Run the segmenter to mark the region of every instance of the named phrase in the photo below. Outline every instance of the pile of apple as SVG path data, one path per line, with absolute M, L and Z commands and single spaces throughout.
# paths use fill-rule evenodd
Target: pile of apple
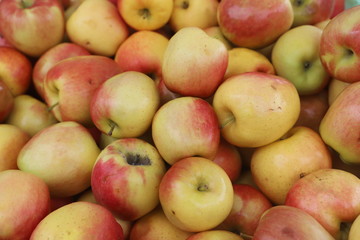
M 360 6 L 350 6 L 343 0 L 142 0 L 0 0 L 0 240 L 40 240 L 44 239 L 105 240 L 229 240 L 295 239 L 314 240 L 340 239 L 360 240 Z

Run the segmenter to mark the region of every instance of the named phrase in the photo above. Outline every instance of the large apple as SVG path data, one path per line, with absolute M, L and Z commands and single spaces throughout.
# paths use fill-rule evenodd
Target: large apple
M 66 29 L 68 38 L 73 42 L 85 48 L 93 54 L 112 57 L 120 45 L 129 35 L 129 29 L 121 17 L 115 5 L 107 0 L 87 0 L 82 2 L 66 21 Z
M 64 10 L 60 1 L 46 0 L 2 0 L 0 3 L 0 28 L 3 35 L 8 42 L 17 49 L 29 56 L 38 57 L 50 48 L 61 42 L 63 39 L 65 31 L 65 25 Z
M 267 46 L 274 42 L 281 35 L 291 28 L 294 16 L 292 7 L 289 0 L 269 0 L 265 1 L 261 0 L 254 0 L 250 1 L 240 0 L 222 0 L 219 4 L 217 13 L 218 23 L 225 37 L 231 41 L 235 45 L 239 47 L 244 47 L 256 49 L 262 48 Z
M 213 159 L 216 155 L 220 140 L 220 131 L 218 125 L 218 121 L 214 110 L 210 104 L 204 100 L 200 98 L 186 96 L 182 97 L 176 98 L 162 105 L 155 114 L 152 123 L 152 137 L 156 147 L 166 162 L 171 165 L 177 161 L 186 157 L 197 156 Z
M 360 93 L 360 81 L 348 86 L 338 95 L 331 105 L 320 123 L 319 131 L 324 142 L 340 154 L 341 159 L 345 162 L 350 163 L 360 164 L 360 143 L 359 138 L 360 124 L 360 98 L 358 97 Z
M 44 181 L 32 174 L 17 170 L 7 170 L 3 171 L 0 171 L 0 194 L 1 198 L 0 205 L 0 214 L 1 224 L 0 239 L 28 239 L 37 225 L 50 211 L 50 196 L 48 188 Z
M 93 138 L 85 127 L 75 122 L 67 121 L 54 124 L 44 129 L 36 134 L 27 142 L 18 155 L 17 162 L 18 168 L 23 171 L 31 173 L 43 179 L 48 186 L 52 197 L 66 197 L 73 196 L 83 191 L 89 187 L 91 182 L 91 174 L 93 166 L 100 151 Z
M 0 79 L 0 119 L 0 123 L 2 123 L 6 120 L 8 116 L 11 112 L 13 108 L 14 104 L 14 97 L 11 92 L 9 88 L 7 86 L 4 81 Z
M 276 72 L 276 74 L 287 79 L 293 83 L 297 89 L 300 95 L 310 95 L 318 93 L 326 87 L 330 79 L 330 76 L 327 71 L 323 66 L 319 57 L 320 39 L 322 35 L 322 30 L 317 27 L 309 25 L 303 25 L 301 26 L 295 27 L 285 33 L 281 36 L 279 38 L 274 45 L 272 52 L 272 62 Z
M 116 62 L 111 58 L 98 55 L 88 55 L 86 56 L 76 56 L 62 60 L 53 66 L 48 72 L 44 83 L 45 101 L 52 111 L 58 121 L 76 121 L 86 126 L 93 126 L 93 124 L 90 113 L 90 102 L 95 89 L 108 79 L 122 72 Z
M 122 138 L 111 143 L 103 149 L 97 158 L 92 171 L 91 180 L 92 191 L 97 202 L 104 206 L 122 219 L 128 221 L 133 221 L 140 218 L 154 209 L 159 203 L 159 196 L 158 191 L 160 182 L 166 170 L 165 163 L 155 147 L 148 143 L 138 138 Z
M 221 129 L 222 136 L 230 143 L 239 147 L 259 147 L 270 143 L 278 139 L 283 135 L 294 125 L 298 118 L 300 111 L 300 101 L 299 96 L 295 87 L 291 82 L 281 77 L 271 74 L 256 72 L 250 72 L 233 76 L 229 78 L 219 86 L 215 93 L 213 101 L 213 106 L 218 118 Z
M 197 27 L 185 27 L 176 32 L 170 39 L 164 54 L 162 69 L 163 79 L 166 86 L 172 91 L 183 95 L 200 97 L 205 98 L 211 96 L 222 82 L 228 63 L 228 53 L 224 44 L 219 40 L 209 36 L 205 31 Z
M 321 36 L 320 47 L 320 58 L 324 67 L 333 78 L 350 83 L 360 81 L 360 50 L 358 41 L 360 34 L 359 28 L 360 26 L 360 5 L 345 10 L 334 17 L 331 20 L 324 29 Z
M 185 231 L 194 232 L 206 231 L 211 229 L 223 222 L 230 212 L 233 205 L 234 193 L 231 181 L 225 171 L 219 165 L 208 159 L 200 157 L 188 157 L 176 162 L 167 170 L 160 183 L 159 192 L 160 203 L 163 210 L 169 221 L 177 227 Z

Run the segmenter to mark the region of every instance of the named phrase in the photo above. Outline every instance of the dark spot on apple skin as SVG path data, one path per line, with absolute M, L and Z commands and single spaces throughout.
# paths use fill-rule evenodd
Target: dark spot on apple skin
M 277 88 L 273 85 L 271 83 L 271 88 L 275 90 L 277 90 Z
M 294 232 L 291 228 L 287 227 L 284 227 L 281 232 L 282 232 L 282 234 L 289 237 L 289 239 L 295 239 L 294 236 L 295 238 Z
M 301 174 L 300 172 L 299 178 L 302 178 L 307 174 L 303 172 Z
M 176 214 L 174 210 L 171 210 L 171 212 L 173 215 L 177 215 Z

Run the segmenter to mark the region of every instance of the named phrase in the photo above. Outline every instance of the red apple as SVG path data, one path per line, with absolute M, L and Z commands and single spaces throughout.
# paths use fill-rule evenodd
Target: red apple
M 345 7 L 345 0 L 334 0 L 334 5 L 332 13 L 330 18 L 334 18 L 337 15 L 343 11 L 344 11 Z

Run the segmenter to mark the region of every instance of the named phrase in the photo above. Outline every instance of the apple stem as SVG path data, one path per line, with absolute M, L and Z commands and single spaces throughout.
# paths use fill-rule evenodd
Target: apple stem
M 57 106 L 59 105 L 59 102 L 54 103 L 53 105 L 49 106 L 47 110 L 50 112 L 51 111 Z
M 253 236 L 240 232 L 240 234 L 239 234 L 242 238 L 247 239 L 253 239 Z
M 234 121 L 235 119 L 235 118 L 233 115 L 232 117 L 227 119 L 220 127 L 220 129 L 222 129 L 228 124 Z
M 114 130 L 117 125 L 114 121 L 110 120 L 109 119 L 109 124 L 110 128 L 109 133 L 108 131 L 107 135 L 112 136 Z

